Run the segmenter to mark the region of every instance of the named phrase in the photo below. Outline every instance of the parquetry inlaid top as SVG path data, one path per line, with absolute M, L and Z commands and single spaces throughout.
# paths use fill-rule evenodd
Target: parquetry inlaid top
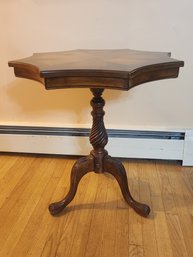
M 82 87 L 89 88 L 107 88 L 124 90 L 128 90 L 132 87 L 146 82 L 163 79 L 177 77 L 179 72 L 179 67 L 183 66 L 184 62 L 170 58 L 170 53 L 137 51 L 133 50 L 125 49 L 123 50 L 76 50 L 59 52 L 43 53 L 34 53 L 31 57 L 9 62 L 9 66 L 14 68 L 15 75 L 18 77 L 32 79 L 43 83 L 47 89 L 68 88 L 78 88 Z

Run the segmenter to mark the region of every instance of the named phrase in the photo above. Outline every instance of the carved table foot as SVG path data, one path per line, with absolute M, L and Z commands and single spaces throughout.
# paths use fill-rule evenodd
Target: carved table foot
M 126 201 L 136 212 L 142 216 L 146 217 L 150 213 L 150 209 L 148 205 L 141 203 L 138 202 L 134 200 L 130 193 L 128 185 L 126 172 L 124 167 L 120 161 L 111 157 L 112 156 L 107 155 L 104 159 L 104 172 L 106 172 L 111 174 L 114 176 L 118 183 L 122 192 L 123 196 Z
M 74 165 L 71 172 L 71 179 L 70 188 L 68 193 L 65 197 L 65 198 L 58 202 L 53 203 L 49 205 L 49 210 L 52 215 L 56 215 L 62 211 L 73 199 L 76 193 L 78 186 L 79 183 L 82 177 L 87 173 L 91 171 L 93 171 L 94 165 L 93 157 L 92 155 L 88 155 L 90 156 L 80 158 Z

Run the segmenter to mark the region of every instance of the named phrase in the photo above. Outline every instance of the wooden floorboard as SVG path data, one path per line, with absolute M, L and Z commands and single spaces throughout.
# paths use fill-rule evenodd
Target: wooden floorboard
M 37 155 L 11 155 L 1 154 L 0 160 L 0 257 L 7 257 L 115 257 L 193 257 L 193 167 L 186 168 L 175 162 L 136 160 L 124 160 L 123 163 L 126 169 L 131 193 L 136 199 L 151 205 L 151 212 L 148 218 L 139 217 L 123 200 L 118 184 L 110 174 L 101 174 L 89 173 L 81 180 L 77 193 L 74 199 L 62 214 L 57 217 L 50 216 L 47 208 L 50 202 L 60 200 L 69 190 L 70 171 L 76 159 L 72 158 Z

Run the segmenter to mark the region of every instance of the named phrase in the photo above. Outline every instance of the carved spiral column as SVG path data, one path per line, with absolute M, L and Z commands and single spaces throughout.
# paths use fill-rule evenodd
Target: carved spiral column
M 90 152 L 94 157 L 95 162 L 94 169 L 95 172 L 103 172 L 103 158 L 108 154 L 106 150 L 104 148 L 108 141 L 108 137 L 104 124 L 103 117 L 105 113 L 103 109 L 105 102 L 103 98 L 101 96 L 104 90 L 105 89 L 91 89 L 91 93 L 92 92 L 94 96 L 92 100 L 91 101 L 91 105 L 93 109 L 91 113 L 91 114 L 93 118 L 93 123 L 90 135 L 90 143 L 92 144 L 93 148 L 94 149 Z

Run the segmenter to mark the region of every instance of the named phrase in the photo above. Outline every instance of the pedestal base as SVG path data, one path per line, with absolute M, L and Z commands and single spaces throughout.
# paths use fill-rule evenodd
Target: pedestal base
M 91 90 L 94 96 L 91 102 L 91 106 L 93 107 L 93 111 L 91 113 L 93 117 L 93 123 L 90 136 L 90 142 L 94 148 L 87 157 L 80 158 L 74 165 L 72 169 L 71 176 L 71 180 L 70 189 L 68 193 L 64 199 L 58 202 L 53 203 L 49 206 L 49 210 L 52 215 L 55 215 L 62 211 L 73 199 L 76 193 L 78 185 L 82 177 L 89 172 L 93 171 L 97 173 L 102 173 L 107 172 L 113 175 L 117 181 L 121 189 L 124 198 L 129 205 L 139 214 L 146 217 L 150 213 L 150 208 L 146 205 L 138 202 L 133 199 L 130 193 L 127 181 L 127 177 L 126 172 L 124 167 L 120 161 L 109 156 L 107 151 L 104 148 L 108 141 L 108 136 L 104 125 L 103 118 L 105 113 L 103 109 L 105 102 L 101 96 L 103 92 L 103 89 L 95 88 Z
M 95 169 L 96 165 L 95 158 L 91 153 L 89 156 L 80 158 L 74 165 L 71 172 L 71 178 L 70 189 L 68 193 L 64 199 L 58 202 L 53 203 L 49 206 L 49 210 L 52 215 L 56 215 L 60 213 L 73 199 L 76 193 L 78 186 L 79 183 L 82 177 L 89 172 L 93 171 L 97 173 L 102 173 L 96 170 Z M 140 203 L 134 200 L 130 193 L 127 181 L 127 177 L 125 169 L 121 162 L 119 160 L 115 159 L 108 155 L 106 155 L 103 159 L 103 172 L 105 172 L 109 173 L 113 175 L 117 181 L 120 187 L 123 196 L 127 203 L 139 214 L 145 217 L 149 215 L 150 209 L 146 204 Z

